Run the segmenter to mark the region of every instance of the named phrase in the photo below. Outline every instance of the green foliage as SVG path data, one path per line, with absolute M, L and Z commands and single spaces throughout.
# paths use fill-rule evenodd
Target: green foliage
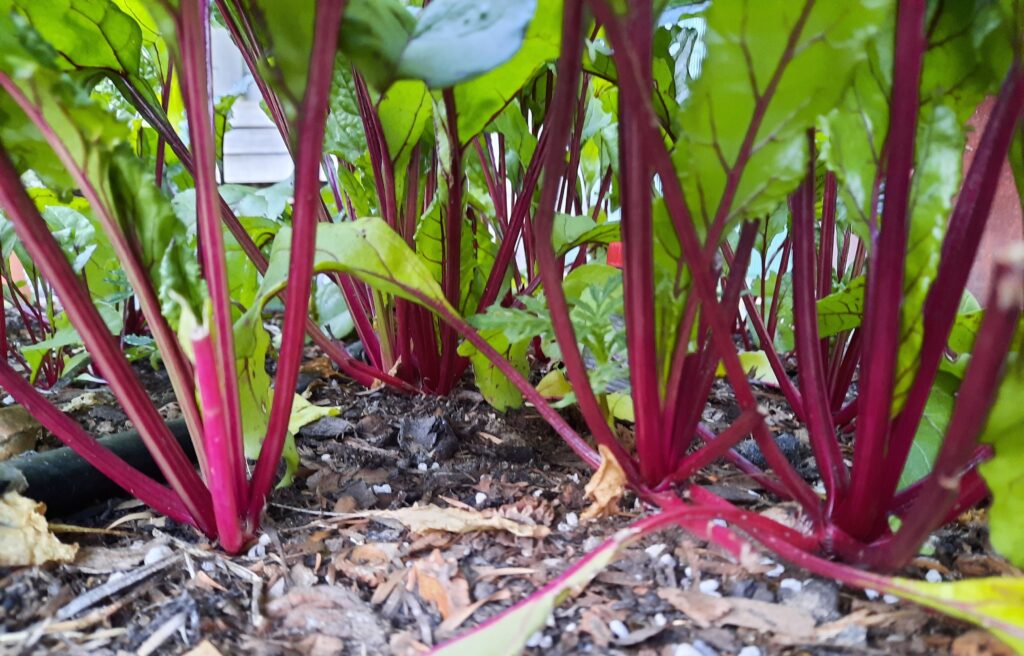
M 382 92 L 399 79 L 421 80 L 433 89 L 447 88 L 482 75 L 511 59 L 520 49 L 535 8 L 534 0 L 511 3 L 494 0 L 435 0 L 415 17 L 397 0 L 354 0 L 347 4 L 339 45 L 342 51 L 357 67 L 371 85 Z
M 713 2 L 707 12 L 707 56 L 701 77 L 692 84 L 690 98 L 684 103 L 676 120 L 682 129 L 674 157 L 694 220 L 706 224 L 721 211 L 729 222 L 770 213 L 805 175 L 807 127 L 814 125 L 818 116 L 836 105 L 842 97 L 854 68 L 867 57 L 866 45 L 891 10 L 893 4 L 879 0 L 836 3 L 795 3 L 783 0 L 750 3 Z M 725 200 L 729 176 L 743 171 L 734 195 Z
M 402 238 L 378 218 L 365 218 L 356 221 L 318 226 L 316 258 L 314 268 L 317 273 L 336 271 L 353 275 L 382 292 L 420 304 L 434 310 L 442 309 L 457 316 L 455 309 L 448 304 L 443 292 L 427 267 L 411 250 Z M 261 287 L 260 298 L 263 304 L 287 285 L 291 232 L 289 228 L 282 228 L 274 242 L 268 267 Z
M 866 280 L 864 276 L 859 276 L 850 281 L 844 288 L 833 293 L 817 302 L 818 326 L 819 334 L 822 338 L 834 336 L 844 331 L 851 330 L 860 326 L 862 321 Z
M 528 2 L 506 4 L 536 5 L 536 10 L 522 40 L 522 47 L 507 61 L 475 78 L 456 85 L 454 92 L 458 114 L 458 132 L 464 144 L 476 135 L 511 102 L 522 87 L 549 63 L 557 59 L 561 43 L 562 0 L 532 0 Z M 495 130 L 508 136 L 505 130 Z
M 985 429 L 984 441 L 992 445 L 996 457 L 981 466 L 981 472 L 993 494 L 993 500 L 989 515 L 992 545 L 1003 555 L 1019 567 L 1024 566 L 1024 533 L 1020 520 L 1020 501 L 1024 488 L 1024 442 L 1019 438 L 1024 432 L 1024 414 L 1021 410 L 1021 401 L 1024 397 L 1024 361 L 1019 352 L 1012 363 L 1000 388 L 999 394 Z
M 960 383 L 959 379 L 949 373 L 939 373 L 930 392 L 924 410 L 920 425 L 915 435 L 913 444 L 899 482 L 899 488 L 904 488 L 920 480 L 931 471 L 946 435 L 946 431 L 956 400 L 956 393 Z
M 481 75 L 508 61 L 519 51 L 537 4 L 536 0 L 521 0 L 517 2 L 507 2 L 503 0 L 434 0 L 419 14 L 415 27 L 398 63 L 398 76 L 422 80 L 433 89 L 446 88 Z
M 568 274 L 563 285 L 578 343 L 587 360 L 590 384 L 601 395 L 627 390 L 629 377 L 626 367 L 626 344 L 623 326 L 623 293 L 621 271 L 603 264 L 592 263 L 581 266 Z M 523 308 L 495 306 L 471 318 L 471 323 L 487 336 L 492 345 L 501 344 L 513 350 L 518 347 L 524 348 L 535 337 L 539 337 L 543 353 L 556 362 L 561 359 L 561 351 L 556 340 L 546 304 L 542 298 L 527 296 L 520 298 Z M 559 405 L 568 405 L 576 400 L 573 394 L 565 394 Z

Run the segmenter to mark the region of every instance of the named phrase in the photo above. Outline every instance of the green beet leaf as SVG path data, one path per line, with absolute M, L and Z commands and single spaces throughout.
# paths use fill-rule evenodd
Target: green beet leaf
M 481 75 L 510 60 L 520 49 L 537 4 L 536 0 L 519 0 L 515 2 L 504 0 L 434 0 L 420 13 L 414 31 L 399 60 L 397 72 L 399 76 L 422 80 L 433 89 L 446 88 Z
M 707 11 L 707 56 L 700 78 L 695 81 L 676 121 L 682 130 L 674 155 L 694 220 L 706 222 L 720 213 L 729 222 L 770 213 L 797 185 L 806 172 L 806 132 L 822 114 L 834 107 L 841 99 L 855 66 L 866 58 L 866 45 L 892 8 L 892 3 L 880 0 L 833 3 L 796 2 L 775 0 L 752 3 L 714 2 Z M 732 176 L 743 173 L 733 195 L 725 197 Z

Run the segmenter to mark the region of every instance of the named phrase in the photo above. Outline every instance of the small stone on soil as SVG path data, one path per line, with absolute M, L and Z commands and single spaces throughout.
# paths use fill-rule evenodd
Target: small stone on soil
M 626 638 L 630 632 L 627 626 L 619 619 L 609 621 L 609 628 L 615 636 L 621 639 Z
M 683 643 L 677 646 L 672 656 L 704 656 L 704 654 L 690 643 Z
M 715 596 L 721 596 L 719 592 L 718 592 L 720 585 L 719 581 L 712 579 L 702 580 L 698 587 L 700 591 L 705 594 Z
M 839 606 L 839 591 L 838 586 L 816 579 L 810 579 L 802 584 L 794 579 L 787 579 L 780 584 L 779 595 L 780 602 L 785 605 L 802 610 L 812 616 L 818 623 L 836 620 L 840 617 Z M 785 585 L 789 581 L 795 582 L 799 586 Z

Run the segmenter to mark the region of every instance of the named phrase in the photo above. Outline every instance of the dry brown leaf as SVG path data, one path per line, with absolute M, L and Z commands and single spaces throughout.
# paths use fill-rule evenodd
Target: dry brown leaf
M 999 640 L 984 630 L 971 630 L 956 638 L 951 645 L 950 653 L 954 656 L 1012 656 L 1015 652 Z
M 49 530 L 44 516 L 45 506 L 35 501 L 23 497 L 16 492 L 9 491 L 0 498 L 0 566 L 5 567 L 34 566 L 50 562 L 72 562 L 78 550 L 78 546 L 73 544 L 67 545 L 60 542 Z
M 88 573 L 99 574 L 130 570 L 143 562 L 146 552 L 161 542 L 156 541 L 136 547 L 122 548 L 111 548 L 99 546 L 87 546 L 80 549 L 73 564 L 79 569 Z
M 222 656 L 220 651 L 211 643 L 207 640 L 204 640 L 193 649 L 186 653 L 184 656 Z
M 625 613 L 620 610 L 613 609 L 612 604 L 606 603 L 589 607 L 584 610 L 579 621 L 579 631 L 590 635 L 595 645 L 602 650 L 606 649 L 615 637 L 609 627 L 609 621 L 617 619 L 621 621 L 626 619 Z
M 550 533 L 548 527 L 528 525 L 499 516 L 490 511 L 472 511 L 456 508 L 445 508 L 434 505 L 426 505 L 395 510 L 373 511 L 356 514 L 361 517 L 390 519 L 399 522 L 413 532 L 420 533 L 431 531 L 440 531 L 452 533 L 466 533 L 474 531 L 504 531 L 519 537 L 544 538 Z
M 308 635 L 318 634 L 360 643 L 371 653 L 383 653 L 386 648 L 384 625 L 372 608 L 355 593 L 342 587 L 318 585 L 310 588 L 294 588 L 282 597 L 269 601 L 266 606 L 267 614 L 278 621 L 283 629 Z
M 446 619 L 438 628 L 438 633 L 444 635 L 451 635 L 467 620 L 483 606 L 489 603 L 500 601 L 506 601 L 512 598 L 511 592 L 506 589 L 500 589 L 488 596 L 478 600 Z
M 726 598 L 703 594 L 699 592 L 669 588 L 659 590 L 657 594 L 680 611 L 690 617 L 702 628 L 713 626 L 733 626 L 752 629 L 761 632 L 770 632 L 788 639 L 805 639 L 813 635 L 815 627 L 815 621 L 809 613 L 789 606 L 743 598 Z
M 298 651 L 305 656 L 334 656 L 343 652 L 345 645 L 343 641 L 336 637 L 322 634 L 313 634 L 303 639 L 296 644 Z
M 413 584 L 422 599 L 435 605 L 445 621 L 461 613 L 470 606 L 470 600 L 468 582 L 460 575 L 456 561 L 444 558 L 439 550 L 434 550 L 429 557 L 415 561 L 411 566 L 409 590 Z
M 662 588 L 657 591 L 658 596 L 669 603 L 678 610 L 693 620 L 700 628 L 709 628 L 729 613 L 732 607 L 725 599 L 697 592 L 687 591 L 676 588 Z
M 603 445 L 598 445 L 599 452 L 602 457 L 601 464 L 585 487 L 585 495 L 594 502 L 580 514 L 580 519 L 585 520 L 615 515 L 619 512 L 618 504 L 625 491 L 626 477 L 621 467 L 610 450 Z
M 385 565 L 398 555 L 399 547 L 398 543 L 369 543 L 354 547 L 348 557 L 354 562 L 361 564 L 368 564 Z
M 22 406 L 13 405 L 8 407 L 0 408 L 0 460 L 6 460 L 35 448 L 43 433 L 42 425 Z
M 226 589 L 207 574 L 201 570 L 198 570 L 193 580 L 194 584 L 201 589 L 209 591 L 217 591 L 227 593 Z

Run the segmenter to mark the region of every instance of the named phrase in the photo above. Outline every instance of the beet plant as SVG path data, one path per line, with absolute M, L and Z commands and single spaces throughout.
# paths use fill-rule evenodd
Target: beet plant
M 548 249 L 538 256 L 550 317 L 579 407 L 605 458 L 616 457 L 638 495 L 741 558 L 735 530 L 818 573 L 861 585 L 885 582 L 824 558 L 887 572 L 911 560 L 929 533 L 987 496 L 977 465 L 993 455 L 983 441 L 995 441 L 995 507 L 1004 513 L 1017 502 L 1006 485 L 1016 449 L 1005 429 L 1021 422 L 1007 398 L 1019 389 L 1016 336 L 1024 291 L 1020 245 L 1010 248 L 997 266 L 996 283 L 965 367 L 952 380 L 939 378 L 971 264 L 1024 106 L 1017 14 L 1011 4 L 985 3 L 967 8 L 932 2 L 711 4 L 706 13 L 708 60 L 668 131 L 651 103 L 653 3 L 618 3 L 566 2 L 563 47 L 552 111 L 560 113 L 559 133 L 566 134 L 591 16 L 605 32 L 620 72 L 619 136 L 626 335 L 635 418 L 636 456 L 618 444 L 589 378 L 561 280 L 561 267 Z M 823 488 L 815 491 L 778 451 L 731 339 L 759 219 L 781 210 L 791 215 L 787 243 L 792 265 L 792 316 L 798 384 L 790 383 L 776 356 L 776 369 L 796 413 L 805 422 Z M 841 201 L 851 228 L 865 243 L 864 301 L 856 343 L 837 346 L 857 369 L 855 399 L 838 408 L 853 377 L 836 386 L 831 345 L 822 339 L 818 301 L 831 288 L 836 205 Z M 770 491 L 802 508 L 798 529 L 742 511 L 690 481 L 700 467 L 724 456 L 731 459 Z M 657 255 L 668 222 L 689 284 L 676 332 L 661 341 Z M 717 436 L 699 422 L 720 359 L 742 414 Z M 986 93 L 997 93 L 996 106 L 970 169 L 960 177 L 965 119 Z M 770 469 L 761 471 L 729 449 L 752 433 Z M 549 238 L 555 197 L 542 183 L 543 194 L 535 221 L 540 240 Z M 935 447 L 923 470 L 901 483 L 912 450 L 930 437 Z M 1004 638 L 1020 645 L 1019 610 L 992 610 Z M 995 539 L 1012 559 L 1018 557 L 1015 528 L 1004 521 L 992 523 Z M 853 422 L 852 459 L 848 459 L 836 424 Z M 935 423 L 942 410 L 928 405 L 938 394 L 950 399 L 947 417 Z M 1000 593 L 980 582 L 974 592 L 994 597 Z M 823 189 L 821 222 L 816 211 L 817 189 Z M 724 240 L 741 222 L 734 248 Z M 626 539 L 652 529 L 642 523 Z M 719 271 L 718 250 L 730 268 Z M 546 164 L 557 171 L 559 153 Z M 976 612 L 968 603 L 953 612 Z M 1002 383 L 1008 362 L 1014 373 Z
M 152 6 L 87 0 L 75 3 L 68 22 L 57 3 L 9 2 L 0 5 L 4 53 L 0 73 L 4 122 L 0 132 L 0 204 L 30 262 L 37 267 L 92 359 L 95 370 L 110 385 L 157 463 L 167 486 L 144 476 L 104 450 L 8 364 L 0 365 L 0 385 L 50 430 L 132 494 L 173 519 L 194 525 L 231 552 L 239 550 L 254 532 L 295 426 L 319 412 L 293 395 L 306 331 L 357 378 L 410 386 L 388 372 L 358 362 L 311 324 L 308 312 L 319 224 L 331 218 L 321 194 L 320 171 L 326 165 L 325 134 L 338 72 L 352 58 L 376 56 L 369 46 L 348 44 L 361 31 L 360 15 L 380 9 L 372 3 L 306 2 L 300 7 L 258 2 L 221 5 L 225 17 L 257 25 L 262 41 L 261 80 L 272 92 L 296 167 L 291 223 L 275 241 L 275 255 L 282 252 L 283 268 L 269 270 L 263 288 L 288 280 L 271 294 L 237 293 L 237 258 L 228 259 L 228 245 L 245 252 L 259 269 L 266 270 L 267 258 L 257 244 L 268 230 L 236 216 L 217 183 L 217 124 L 209 86 L 210 2 L 163 2 Z M 143 388 L 91 292 L 92 282 L 58 241 L 44 218 L 46 188 L 56 191 L 61 200 L 80 193 L 73 203 L 110 244 L 110 260 L 119 264 L 173 386 L 200 460 L 198 473 L 176 443 Z M 533 11 L 476 11 L 465 2 L 437 2 L 416 19 L 401 6 L 400 28 L 389 35 L 407 57 L 374 81 L 383 87 L 399 77 L 426 93 L 425 81 L 449 88 L 498 66 L 518 51 Z M 467 17 L 472 27 L 492 30 L 478 44 L 483 56 L 459 67 L 437 46 L 458 32 Z M 261 319 L 265 304 L 278 293 L 285 306 L 274 393 L 264 364 L 271 341 Z M 194 184 L 194 237 L 172 210 L 164 188 Z M 171 123 L 171 97 L 179 93 L 188 132 L 180 135 Z M 485 121 L 508 101 L 491 99 L 481 111 Z M 460 199 L 455 200 L 449 221 L 460 226 L 464 216 Z M 155 155 L 156 180 L 138 153 Z M 137 111 L 141 138 L 124 122 Z M 250 474 L 246 455 L 256 461 Z

